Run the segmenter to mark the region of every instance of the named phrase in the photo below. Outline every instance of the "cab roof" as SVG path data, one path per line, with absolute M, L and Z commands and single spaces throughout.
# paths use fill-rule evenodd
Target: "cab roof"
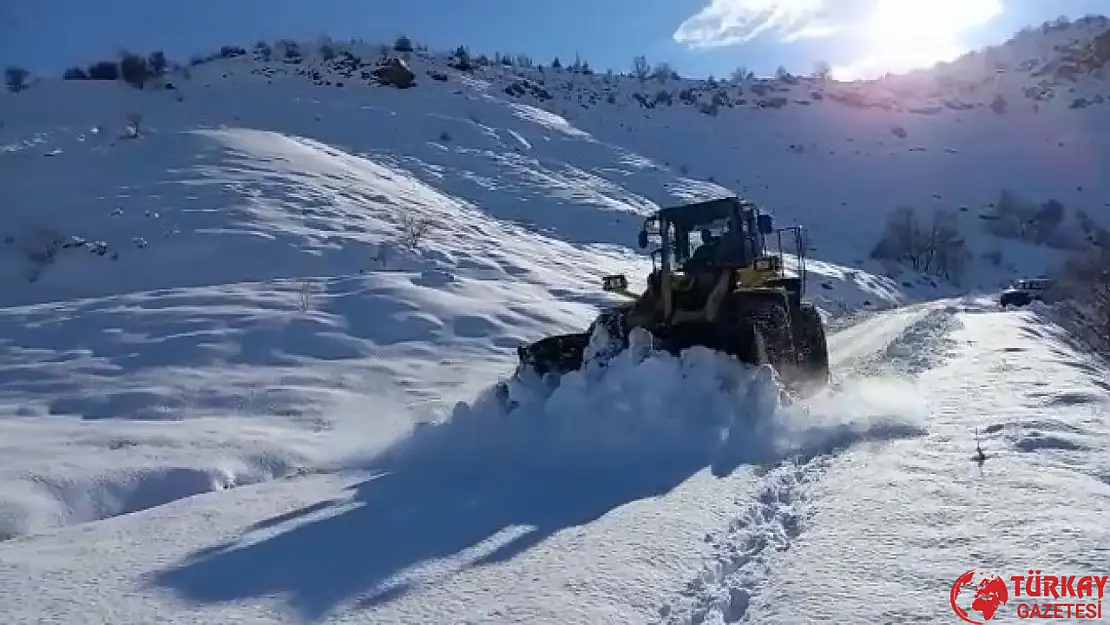
M 750 201 L 734 196 L 674 206 L 663 208 L 656 212 L 658 216 L 669 221 L 688 223 L 704 223 L 728 215 L 733 207 L 744 209 L 756 207 Z

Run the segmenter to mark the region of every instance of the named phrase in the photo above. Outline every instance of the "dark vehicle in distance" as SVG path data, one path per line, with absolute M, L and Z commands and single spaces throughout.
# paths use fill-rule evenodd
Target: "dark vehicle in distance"
M 1044 295 L 1053 285 L 1052 280 L 1045 278 L 1036 278 L 1032 279 L 1025 279 L 1017 281 L 1001 293 L 1000 302 L 1001 307 L 1014 306 L 1025 306 L 1034 301 L 1044 301 Z

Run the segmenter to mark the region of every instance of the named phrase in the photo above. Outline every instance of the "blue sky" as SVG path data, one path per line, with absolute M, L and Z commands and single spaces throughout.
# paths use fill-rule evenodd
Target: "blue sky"
M 402 33 L 438 49 L 466 44 L 474 51 L 524 53 L 545 64 L 558 55 L 564 62 L 577 54 L 597 68 L 626 71 L 634 55 L 643 54 L 651 61 L 667 61 L 682 74 L 724 76 L 740 65 L 760 73 L 771 73 L 779 64 L 796 73 L 810 71 L 818 61 L 827 61 L 846 75 L 864 75 L 910 67 L 1004 40 L 1018 29 L 1064 15 L 1071 17 L 1110 11 L 1110 0 L 716 0 L 560 0 L 556 2 L 493 0 L 402 0 L 193 0 L 186 2 L 119 0 L 0 0 L 0 65 L 19 64 L 41 75 L 59 72 L 66 66 L 112 56 L 121 47 L 144 53 L 162 48 L 171 58 L 182 58 L 224 44 L 250 44 L 259 39 L 313 39 L 325 32 L 336 39 L 390 40 Z

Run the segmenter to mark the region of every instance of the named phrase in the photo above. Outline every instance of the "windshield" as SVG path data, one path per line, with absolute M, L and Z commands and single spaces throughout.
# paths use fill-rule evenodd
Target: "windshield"
M 749 211 L 738 214 L 727 206 L 675 212 L 671 215 L 662 215 L 658 226 L 665 230 L 667 242 L 660 250 L 668 255 L 664 260 L 673 271 L 685 272 L 737 268 L 750 266 L 754 258 L 763 254 L 764 242 L 762 236 L 756 233 L 753 213 Z
M 1026 290 L 1046 290 L 1049 286 L 1049 280 L 1020 280 L 1015 285 L 1015 289 Z
M 674 268 L 681 271 L 693 259 L 699 260 L 708 259 L 714 247 L 728 231 L 728 218 L 721 218 L 703 223 L 695 224 L 677 231 L 672 228 L 672 233 L 675 243 L 675 254 L 672 259 Z

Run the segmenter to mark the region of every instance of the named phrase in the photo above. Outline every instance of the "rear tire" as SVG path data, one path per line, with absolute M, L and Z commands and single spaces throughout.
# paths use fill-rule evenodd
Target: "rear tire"
M 775 299 L 765 299 L 754 306 L 750 311 L 751 318 L 764 344 L 768 363 L 772 365 L 781 378 L 790 379 L 796 375 L 797 359 L 790 315 L 785 300 Z
M 827 337 L 823 321 L 818 310 L 811 304 L 803 304 L 799 310 L 798 319 L 797 340 L 799 355 L 798 362 L 801 381 L 805 387 L 816 390 L 827 385 L 830 380 L 830 370 Z

